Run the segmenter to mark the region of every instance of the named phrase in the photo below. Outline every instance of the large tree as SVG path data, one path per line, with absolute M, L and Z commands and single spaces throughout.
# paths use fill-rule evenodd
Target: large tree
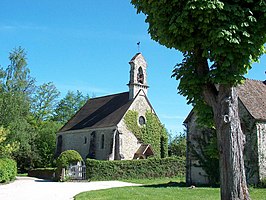
M 29 95 L 34 91 L 34 79 L 30 75 L 30 71 L 27 65 L 27 60 L 25 50 L 19 47 L 14 49 L 9 56 L 10 64 L 5 69 L 1 69 L 0 86 L 0 125 L 11 132 L 7 135 L 6 142 L 11 144 L 14 143 L 19 143 L 19 151 L 14 152 L 13 156 L 17 162 L 20 169 L 24 169 L 31 166 L 34 161 L 37 157 L 35 149 L 35 142 L 36 134 L 34 131 L 33 127 L 29 124 L 28 119 L 30 115 L 30 99 Z
M 184 95 L 187 99 L 188 103 L 192 103 L 197 109 L 211 107 L 215 125 L 217 132 L 218 146 L 220 157 L 220 167 L 221 197 L 223 200 L 238 199 L 250 199 L 247 187 L 244 168 L 243 151 L 245 140 L 244 136 L 241 130 L 238 112 L 238 99 L 235 86 L 241 83 L 244 79 L 243 75 L 251 68 L 252 61 L 257 61 L 261 55 L 265 52 L 264 46 L 266 39 L 266 4 L 265 0 L 175 0 L 162 0 L 158 1 L 146 0 L 131 0 L 132 4 L 137 8 L 138 12 L 143 12 L 146 16 L 146 22 L 150 25 L 148 30 L 152 39 L 169 48 L 174 48 L 182 52 L 184 56 L 183 61 L 177 65 L 173 73 L 176 79 L 180 80 L 178 88 L 180 94 Z
M 21 47 L 17 47 L 19 48 L 14 48 L 12 52 L 10 52 L 9 56 L 10 64 L 5 70 L 1 69 L 1 78 L 2 89 L 6 92 L 18 92 L 26 94 L 33 92 L 35 85 L 34 86 L 35 80 L 35 79 L 30 76 L 30 71 L 28 67 L 27 66 L 27 59 L 25 50 Z
M 66 96 L 62 99 L 60 100 L 55 109 L 54 119 L 52 120 L 57 121 L 63 124 L 67 122 L 80 108 L 84 105 L 89 98 L 88 94 L 84 96 L 81 92 L 77 90 L 76 92 L 70 91 L 67 92 Z
M 57 100 L 60 94 L 56 87 L 52 82 L 47 82 L 49 83 L 45 83 L 37 87 L 35 92 L 32 96 L 32 100 L 31 107 L 32 112 L 36 120 L 41 120 L 45 121 L 51 119 L 54 113 L 56 106 Z

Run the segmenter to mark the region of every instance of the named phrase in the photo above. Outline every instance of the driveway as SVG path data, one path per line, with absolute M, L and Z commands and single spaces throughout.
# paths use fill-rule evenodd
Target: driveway
M 68 200 L 72 199 L 77 194 L 85 191 L 105 189 L 108 188 L 130 186 L 136 186 L 139 184 L 135 184 L 117 181 L 110 181 L 88 182 L 53 182 L 45 180 L 29 177 L 17 177 L 16 181 L 10 184 L 0 185 L 0 199 L 3 200 Z

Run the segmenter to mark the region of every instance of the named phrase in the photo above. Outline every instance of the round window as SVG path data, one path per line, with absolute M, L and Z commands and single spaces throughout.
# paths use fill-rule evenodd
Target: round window
M 145 118 L 142 116 L 140 116 L 139 119 L 139 123 L 140 125 L 144 125 L 145 123 Z

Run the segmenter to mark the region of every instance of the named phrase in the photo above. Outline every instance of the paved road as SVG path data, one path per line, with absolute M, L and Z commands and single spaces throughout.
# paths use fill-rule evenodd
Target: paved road
M 103 189 L 117 187 L 132 186 L 136 186 L 137 184 L 128 183 L 124 182 L 116 181 L 110 181 L 88 182 L 52 182 L 40 179 L 29 177 L 17 177 L 17 180 L 12 183 L 4 185 L 0 185 L 0 200 L 68 200 L 72 199 L 77 194 L 86 191 Z

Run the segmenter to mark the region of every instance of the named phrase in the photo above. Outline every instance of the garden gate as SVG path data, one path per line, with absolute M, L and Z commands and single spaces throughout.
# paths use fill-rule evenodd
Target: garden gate
M 71 180 L 85 180 L 86 178 L 86 166 L 83 162 L 79 162 L 75 165 L 71 165 L 69 166 L 68 175 Z

